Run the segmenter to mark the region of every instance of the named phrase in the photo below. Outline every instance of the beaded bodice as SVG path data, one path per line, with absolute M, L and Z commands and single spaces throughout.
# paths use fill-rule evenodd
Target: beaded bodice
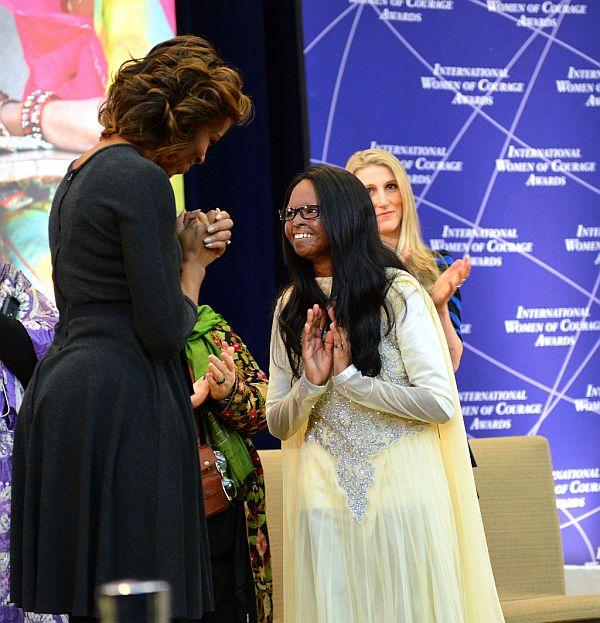
M 347 506 L 357 522 L 362 523 L 368 507 L 368 491 L 375 479 L 375 469 L 372 460 L 379 452 L 404 436 L 417 434 L 424 429 L 425 424 L 365 407 L 349 399 L 334 387 L 330 386 L 313 408 L 304 441 L 315 441 L 337 459 L 336 471 L 340 485 L 347 497 Z M 409 386 L 410 383 L 399 352 L 392 334 L 382 339 L 379 349 L 382 361 L 382 368 L 379 378 L 398 385 Z

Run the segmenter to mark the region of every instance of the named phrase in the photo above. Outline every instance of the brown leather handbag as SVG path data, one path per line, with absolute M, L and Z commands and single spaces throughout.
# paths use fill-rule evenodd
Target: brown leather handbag
M 223 480 L 226 476 L 225 472 L 221 473 L 217 467 L 217 457 L 211 445 L 207 443 L 202 443 L 198 442 L 198 448 L 201 476 L 201 487 L 203 494 L 205 516 L 209 517 L 227 510 L 231 503 L 230 499 L 226 496 Z M 201 408 L 195 408 L 194 413 L 198 436 L 199 440 L 207 440 L 207 432 L 202 419 L 201 412 Z M 194 375 L 191 367 L 188 363 L 192 384 L 194 381 Z
M 219 472 L 216 465 L 217 459 L 212 447 L 209 445 L 198 445 L 201 474 L 201 480 L 204 502 L 205 516 L 209 517 L 227 510 L 231 503 L 227 497 L 223 487 L 222 476 Z

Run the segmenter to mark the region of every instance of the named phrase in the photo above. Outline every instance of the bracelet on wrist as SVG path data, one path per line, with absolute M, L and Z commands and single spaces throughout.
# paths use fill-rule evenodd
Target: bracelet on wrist
M 50 101 L 58 99 L 57 95 L 52 91 L 48 90 L 44 91 L 37 89 L 27 96 L 22 106 L 21 115 L 21 127 L 25 136 L 30 136 L 34 138 L 43 139 L 43 133 L 41 127 L 41 122 L 43 110 L 46 104 Z

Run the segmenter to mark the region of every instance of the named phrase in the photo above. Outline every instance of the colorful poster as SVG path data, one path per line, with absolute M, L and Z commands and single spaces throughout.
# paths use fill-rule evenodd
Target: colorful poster
M 47 232 L 49 211 L 55 190 L 69 163 L 97 142 L 100 131 L 96 113 L 112 76 L 125 59 L 142 56 L 155 44 L 175 34 L 175 9 L 173 0 L 0 0 L 0 174 L 0 263 L 9 262 L 25 272 L 36 288 L 53 297 Z
M 469 436 L 542 435 L 549 438 L 554 468 L 555 488 L 566 563 L 597 565 L 600 559 L 600 181 L 598 173 L 600 97 L 600 3 L 593 0 L 517 2 L 470 0 L 303 0 L 304 44 L 312 160 L 342 166 L 355 150 L 380 147 L 394 153 L 407 169 L 417 202 L 426 243 L 433 249 L 447 249 L 457 259 L 469 253 L 474 269 L 463 288 L 464 358 L 457 376 Z

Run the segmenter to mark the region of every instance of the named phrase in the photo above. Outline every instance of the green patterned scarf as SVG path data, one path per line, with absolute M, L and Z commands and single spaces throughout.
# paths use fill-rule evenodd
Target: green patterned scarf
M 240 434 L 234 430 L 217 417 L 209 408 L 201 405 L 202 421 L 207 437 L 207 442 L 223 453 L 227 461 L 230 475 L 237 487 L 241 488 L 249 476 L 253 475 L 255 471 L 249 452 Z M 186 353 L 187 359 L 192 369 L 195 381 L 207 373 L 209 361 L 208 357 L 212 354 L 220 358 L 221 353 L 220 349 L 214 342 L 210 333 L 216 325 L 227 325 L 224 318 L 207 305 L 198 306 L 198 319 L 191 334 L 186 343 Z

